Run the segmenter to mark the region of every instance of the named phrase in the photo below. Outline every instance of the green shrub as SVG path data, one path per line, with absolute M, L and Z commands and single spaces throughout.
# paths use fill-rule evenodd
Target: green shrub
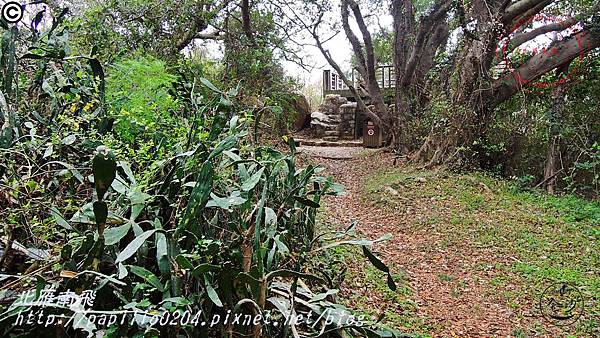
M 64 328 L 68 331 L 80 330 L 112 337 L 159 336 L 192 336 L 196 337 L 245 336 L 289 337 L 292 330 L 315 336 L 323 329 L 335 336 L 342 333 L 395 337 L 394 332 L 381 333 L 377 326 L 353 315 L 352 311 L 335 303 L 331 272 L 316 268 L 310 262 L 326 250 L 342 245 L 360 245 L 368 260 L 387 275 L 387 284 L 394 290 L 395 285 L 388 267 L 368 250 L 373 241 L 355 239 L 352 232 L 318 234 L 315 226 L 317 210 L 324 195 L 337 195 L 343 189 L 330 178 L 319 176 L 322 169 L 314 166 L 300 167 L 296 165 L 294 140 L 287 138 L 288 152 L 254 144 L 248 137 L 253 120 L 250 115 L 231 103 L 237 91 L 223 92 L 203 78 L 203 84 L 218 95 L 214 100 L 205 101 L 202 109 L 215 113 L 194 123 L 188 135 L 203 134 L 186 149 L 173 149 L 173 156 L 159 161 L 147 162 L 157 168 L 155 175 L 142 184 L 137 178 L 147 167 L 134 167 L 115 156 L 107 147 L 98 147 L 96 156 L 89 152 L 83 157 L 72 156 L 73 165 L 66 164 L 79 178 L 78 189 L 64 185 L 63 199 L 51 207 L 24 197 L 23 202 L 35 203 L 41 211 L 36 223 L 45 222 L 47 227 L 53 226 L 63 233 L 59 246 L 51 246 L 56 258 L 41 277 L 23 277 L 23 290 L 36 290 L 52 285 L 61 290 L 94 290 L 98 293 L 92 309 L 103 311 L 135 311 L 148 314 L 149 319 L 191 312 L 193 317 L 186 324 L 152 326 L 129 319 L 123 323 L 108 325 L 90 323 L 93 314 L 75 313 L 70 309 L 58 306 L 43 309 L 47 315 L 74 317 Z M 0 309 L 0 334 L 50 336 L 56 332 L 54 327 L 12 325 L 21 311 L 29 311 L 19 298 L 9 306 Z M 228 309 L 234 314 L 267 316 L 272 320 L 258 326 L 234 324 L 202 325 L 198 323 L 229 315 Z M 315 325 L 283 323 L 291 313 L 311 318 Z M 32 191 L 57 175 L 49 172 L 26 185 L 25 190 Z M 77 191 L 87 191 L 86 196 L 77 195 Z M 344 325 L 352 317 L 354 325 Z
M 135 59 L 128 59 L 117 63 L 108 69 L 106 98 L 110 113 L 115 118 L 114 129 L 119 138 L 130 144 L 140 143 L 140 141 L 152 141 L 156 144 L 172 144 L 181 133 L 183 127 L 178 115 L 181 106 L 177 98 L 172 95 L 173 84 L 178 78 L 168 72 L 164 62 L 155 59 L 142 57 Z

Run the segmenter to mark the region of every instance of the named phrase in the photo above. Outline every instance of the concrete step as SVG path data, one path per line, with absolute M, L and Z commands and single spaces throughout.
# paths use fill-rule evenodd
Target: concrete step
M 297 146 L 311 146 L 334 147 L 362 147 L 363 143 L 361 139 L 357 140 L 353 139 L 354 140 L 339 140 L 313 139 L 295 138 Z

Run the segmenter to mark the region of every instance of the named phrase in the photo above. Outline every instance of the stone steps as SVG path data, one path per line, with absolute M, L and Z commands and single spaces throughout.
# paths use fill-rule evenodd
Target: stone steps
M 327 95 L 317 111 L 311 114 L 311 128 L 313 136 L 327 142 L 335 142 L 342 138 L 351 138 L 354 136 L 355 122 L 356 103 L 350 102 L 345 98 L 338 95 Z
M 295 138 L 296 146 L 312 146 L 335 147 L 362 147 L 363 145 L 362 140 L 328 140 L 324 138 L 322 139 L 311 139 Z
M 335 130 L 338 128 L 338 124 L 334 124 L 319 122 L 311 122 L 311 127 L 317 127 L 322 128 L 325 130 Z

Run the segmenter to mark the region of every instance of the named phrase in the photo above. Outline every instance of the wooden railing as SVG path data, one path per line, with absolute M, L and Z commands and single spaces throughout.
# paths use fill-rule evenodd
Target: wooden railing
M 335 93 L 343 95 L 349 95 L 349 87 L 343 82 L 341 77 L 337 73 L 330 70 L 323 70 L 323 95 Z M 390 65 L 376 67 L 376 78 L 380 89 L 384 89 L 395 88 L 395 74 L 394 67 Z M 355 88 L 365 88 L 365 82 L 356 70 L 354 68 L 348 78 Z

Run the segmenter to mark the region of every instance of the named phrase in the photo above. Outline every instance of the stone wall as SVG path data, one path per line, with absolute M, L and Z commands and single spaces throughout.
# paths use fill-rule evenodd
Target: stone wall
M 356 102 L 349 102 L 346 98 L 339 95 L 327 95 L 320 106 L 318 111 L 311 114 L 311 128 L 314 136 L 329 141 L 334 141 L 342 139 L 354 139 Z

